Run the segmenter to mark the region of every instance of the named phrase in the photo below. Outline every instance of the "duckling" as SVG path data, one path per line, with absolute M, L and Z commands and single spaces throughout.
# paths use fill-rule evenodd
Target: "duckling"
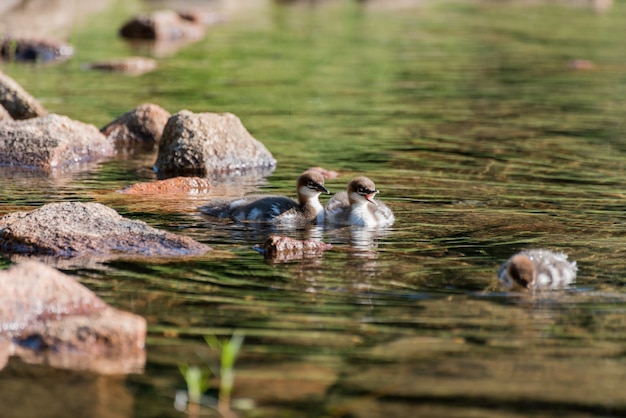
M 528 249 L 520 252 L 514 255 L 501 266 L 498 273 L 499 280 L 502 285 L 509 289 L 525 288 L 528 289 L 553 289 L 565 287 L 573 283 L 576 277 L 577 269 L 576 261 L 568 261 L 568 256 L 560 252 L 554 252 L 544 249 Z
M 350 181 L 345 192 L 338 193 L 330 199 L 325 208 L 325 213 L 326 223 L 340 225 L 353 225 L 371 227 L 377 227 L 391 226 L 395 220 L 393 213 L 384 203 L 373 199 L 380 192 L 376 188 L 374 183 L 367 177 L 359 176 Z
M 253 195 L 230 200 L 215 200 L 199 209 L 203 213 L 220 218 L 229 218 L 239 222 L 246 221 L 299 225 L 308 224 L 324 224 L 324 211 L 319 199 L 320 193 L 331 194 L 324 186 L 324 177 L 316 170 L 307 170 L 298 177 L 296 186 L 298 202 L 286 196 L 264 195 Z

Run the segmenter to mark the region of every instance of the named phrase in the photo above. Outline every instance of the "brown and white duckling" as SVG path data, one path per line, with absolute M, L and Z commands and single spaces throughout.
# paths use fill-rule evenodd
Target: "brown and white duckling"
M 354 178 L 349 183 L 346 191 L 338 193 L 330 199 L 325 208 L 325 217 L 326 223 L 340 225 L 351 225 L 373 227 L 391 226 L 395 219 L 392 211 L 384 203 L 374 200 L 375 195 L 379 193 L 374 184 L 369 178 L 362 176 Z
M 230 200 L 215 200 L 199 209 L 203 213 L 220 218 L 228 218 L 238 221 L 246 221 L 267 222 L 279 224 L 322 224 L 324 220 L 324 212 L 323 207 L 319 201 L 319 195 L 323 193 L 330 194 L 324 186 L 324 178 L 319 172 L 312 170 L 307 170 L 298 177 L 296 186 L 298 201 L 284 196 L 268 195 L 253 195 Z
M 553 289 L 566 287 L 576 280 L 577 266 L 575 261 L 569 261 L 568 256 L 563 253 L 542 249 L 528 249 L 520 252 L 514 255 L 501 266 L 498 273 L 499 280 L 502 285 L 509 289 L 517 289 L 521 288 L 532 289 Z

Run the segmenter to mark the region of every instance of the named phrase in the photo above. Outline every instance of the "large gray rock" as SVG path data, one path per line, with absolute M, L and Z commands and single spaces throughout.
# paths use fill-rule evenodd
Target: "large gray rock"
M 0 218 L 0 251 L 11 253 L 50 255 L 69 257 L 85 255 L 104 255 L 108 254 L 117 256 L 130 255 L 155 256 L 183 256 L 204 254 L 210 250 L 208 246 L 190 238 L 155 229 L 143 222 L 124 218 L 114 210 L 99 203 L 63 202 L 48 204 L 29 212 L 14 212 Z
M 245 128 L 238 117 L 229 113 L 220 114 L 214 113 L 193 113 L 187 110 L 183 110 L 169 118 L 164 130 L 155 165 L 155 169 L 160 176 L 183 175 L 197 175 L 215 177 L 245 174 L 252 172 L 258 172 L 264 175 L 271 173 L 275 167 L 276 161 L 264 145 L 253 137 Z
M 112 308 L 73 278 L 62 273 L 37 261 L 31 261 L 15 265 L 8 269 L 0 271 L 0 346 L 13 345 L 11 349 L 2 351 L 4 358 L 0 358 L 0 364 L 6 364 L 6 357 L 11 353 L 32 357 L 33 353 L 48 352 L 56 365 L 63 364 L 63 358 L 76 359 L 77 354 L 82 358 L 80 363 L 88 368 L 89 359 L 97 362 L 93 365 L 102 364 L 95 360 L 101 356 L 119 358 L 122 369 L 128 367 L 128 358 L 145 359 L 143 354 L 146 332 L 146 321 L 142 317 Z M 109 359 L 108 368 L 115 368 Z
M 50 114 L 46 116 L 26 120 L 14 121 L 0 124 L 0 165 L 17 167 L 41 169 L 47 171 L 58 169 L 67 169 L 79 164 L 97 160 L 115 154 L 113 142 L 105 137 L 95 126 L 76 121 L 64 116 Z
M 147 103 L 141 105 L 130 111 L 122 115 L 101 129 L 101 132 L 110 139 L 113 140 L 118 148 L 153 148 L 160 142 L 164 128 L 171 114 L 157 104 Z
M 18 120 L 32 118 L 45 115 L 48 113 L 41 104 L 21 87 L 17 82 L 7 75 L 0 71 L 0 104 L 8 111 L 12 118 Z

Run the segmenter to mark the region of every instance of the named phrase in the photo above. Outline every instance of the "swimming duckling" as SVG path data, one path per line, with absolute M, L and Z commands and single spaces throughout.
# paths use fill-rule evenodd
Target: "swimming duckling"
M 324 220 L 324 211 L 318 197 L 322 193 L 330 193 L 324 186 L 324 178 L 321 173 L 313 170 L 307 170 L 298 177 L 296 186 L 298 201 L 284 196 L 266 195 L 253 195 L 230 200 L 215 200 L 199 209 L 203 213 L 220 218 L 230 218 L 236 221 L 250 221 L 300 225 L 305 224 L 322 224 Z
M 523 288 L 530 289 L 553 289 L 566 287 L 576 280 L 577 266 L 575 261 L 570 262 L 564 253 L 541 249 L 528 249 L 520 252 L 514 255 L 501 266 L 498 273 L 500 283 L 509 289 Z
M 346 191 L 338 193 L 330 199 L 326 206 L 325 211 L 326 223 L 340 225 L 352 225 L 372 227 L 392 226 L 395 218 L 391 210 L 384 203 L 374 200 L 375 195 L 379 193 L 374 184 L 368 177 L 361 176 L 355 178 L 349 183 Z

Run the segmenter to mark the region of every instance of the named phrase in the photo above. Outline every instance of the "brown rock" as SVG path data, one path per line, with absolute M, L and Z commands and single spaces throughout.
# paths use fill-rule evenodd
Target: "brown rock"
M 14 80 L 4 73 L 0 71 L 0 103 L 9 113 L 13 119 L 27 119 L 45 115 L 48 113 L 39 102 L 29 94 Z
M 7 270 L 0 271 L 0 329 L 5 343 L 10 340 L 19 347 L 13 351 L 19 354 L 30 351 L 40 352 L 49 351 L 57 356 L 65 352 L 73 356 L 78 353 L 89 356 L 122 356 L 143 351 L 145 343 L 146 329 L 146 320 L 133 314 L 114 309 L 74 279 L 40 262 L 31 261 L 15 265 Z
M 124 114 L 101 129 L 101 132 L 110 139 L 113 140 L 118 148 L 130 148 L 139 146 L 142 148 L 152 148 L 160 142 L 164 128 L 171 114 L 164 109 L 156 104 L 146 103 Z
M 315 257 L 321 256 L 325 250 L 331 249 L 332 245 L 320 241 L 310 240 L 299 240 L 284 236 L 271 235 L 267 239 L 261 246 L 257 246 L 254 248 L 263 253 L 266 258 L 285 260 L 297 259 Z
M 196 195 L 209 193 L 211 186 L 210 182 L 207 178 L 193 177 L 176 177 L 168 179 L 149 182 L 137 183 L 119 191 L 120 193 L 138 195 L 145 194 L 172 195 L 181 194 Z
M 112 143 L 92 125 L 87 124 L 54 114 L 43 117 L 0 124 L 0 165 L 41 169 L 46 171 L 69 168 L 71 166 L 96 160 L 113 155 L 115 151 Z
M 120 30 L 120 35 L 125 38 L 134 39 L 145 39 L 161 41 L 168 40 L 194 40 L 201 39 L 205 33 L 205 26 L 183 18 L 176 12 L 168 10 L 163 10 L 145 14 L 139 15 L 126 22 Z
M 87 64 L 84 68 L 90 69 L 122 73 L 133 75 L 141 75 L 152 71 L 157 68 L 157 61 L 153 59 L 142 57 L 127 57 L 121 59 L 96 62 Z
M 184 109 L 171 117 L 164 129 L 155 167 L 160 176 L 168 176 L 173 174 L 211 176 L 239 175 L 257 171 L 265 175 L 271 173 L 275 167 L 276 161 L 264 145 L 253 137 L 245 128 L 238 117 L 229 113 L 222 114 L 212 113 L 193 113 Z
M 73 47 L 66 43 L 60 41 L 49 39 L 21 38 L 11 37 L 4 37 L 0 42 L 0 58 L 6 61 L 30 61 L 39 62 L 62 61 L 70 58 L 73 54 Z
M 339 177 L 339 173 L 336 171 L 332 170 L 328 170 L 322 167 L 317 166 L 315 167 L 311 167 L 310 170 L 313 170 L 319 172 L 326 179 L 334 179 L 338 177 Z
M 63 256 L 68 257 L 103 254 L 156 256 L 167 257 L 198 255 L 206 253 L 211 248 L 188 237 L 180 236 L 152 228 L 144 222 L 124 218 L 112 209 L 98 203 L 63 202 L 48 204 L 29 212 L 14 212 L 0 218 L 0 250 L 4 252 Z

